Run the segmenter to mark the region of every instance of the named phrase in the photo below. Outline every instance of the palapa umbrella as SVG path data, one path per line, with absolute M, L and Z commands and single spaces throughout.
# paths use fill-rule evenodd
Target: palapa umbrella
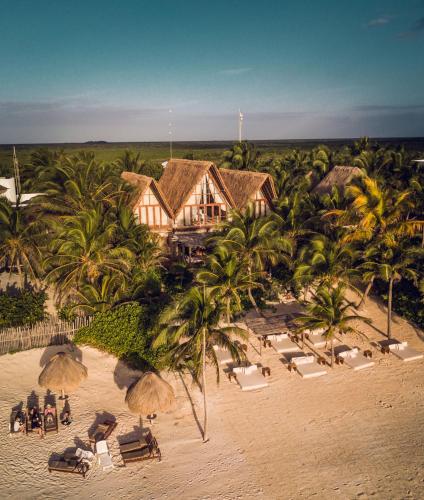
M 146 372 L 141 378 L 128 389 L 125 400 L 131 412 L 140 415 L 147 415 L 150 420 L 154 417 L 156 411 L 167 412 L 175 405 L 175 396 L 172 387 L 165 381 L 156 374 L 152 372 Z
M 61 391 L 63 399 L 65 396 L 65 392 L 73 392 L 87 376 L 87 368 L 81 363 L 75 360 L 68 354 L 64 352 L 59 352 L 51 358 L 42 371 L 38 381 L 40 386 L 48 389 Z

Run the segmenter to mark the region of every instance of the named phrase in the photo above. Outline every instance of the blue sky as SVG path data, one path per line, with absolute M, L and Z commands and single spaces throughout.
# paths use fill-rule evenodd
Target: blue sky
M 240 107 L 245 115 L 244 136 L 253 139 L 328 138 L 361 136 L 424 136 L 424 0 L 354 0 L 241 1 L 95 0 L 0 0 L 0 143 L 83 141 L 90 140 L 128 141 L 167 140 L 171 108 L 175 140 L 207 140 L 234 139 L 237 134 L 237 111 Z

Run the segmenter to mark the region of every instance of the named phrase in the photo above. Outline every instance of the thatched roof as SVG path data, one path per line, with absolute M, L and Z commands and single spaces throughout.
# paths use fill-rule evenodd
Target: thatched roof
M 362 175 L 362 171 L 357 167 L 345 166 L 335 166 L 321 181 L 312 191 L 320 195 L 326 194 L 331 192 L 333 185 L 340 189 L 344 189 L 351 181 L 355 177 Z
M 159 202 L 167 213 L 170 218 L 173 218 L 173 212 L 162 191 L 157 182 L 153 178 L 143 175 L 132 172 L 125 171 L 121 173 L 121 178 L 128 183 L 135 187 L 135 193 L 132 205 L 135 206 L 139 204 L 142 196 L 149 186 L 152 190 Z
M 172 387 L 165 381 L 153 372 L 146 372 L 137 382 L 128 389 L 125 400 L 131 412 L 140 415 L 146 415 L 153 414 L 158 411 L 166 412 L 172 409 L 175 403 L 175 396 Z
M 62 391 L 70 392 L 74 391 L 87 376 L 87 368 L 81 363 L 75 360 L 68 354 L 64 352 L 59 352 L 51 358 L 41 373 L 38 381 L 40 386 L 55 391 Z
M 212 162 L 208 161 L 204 161 L 177 159 L 173 159 L 168 162 L 160 179 L 158 184 L 169 203 L 175 215 L 178 214 L 191 194 L 194 188 L 208 171 L 226 199 L 230 206 L 234 206 L 234 201 L 221 176 L 220 172 Z
M 258 190 L 261 188 L 270 205 L 272 204 L 272 200 L 276 197 L 275 189 L 272 177 L 269 174 L 257 172 L 226 169 L 221 168 L 219 171 L 225 183 L 232 195 L 235 203 L 236 208 L 243 208 L 251 201 Z

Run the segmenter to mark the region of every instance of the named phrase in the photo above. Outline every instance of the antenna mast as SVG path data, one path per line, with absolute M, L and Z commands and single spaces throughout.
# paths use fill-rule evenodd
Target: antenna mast
M 239 126 L 238 128 L 239 136 L 238 138 L 240 144 L 242 141 L 242 130 L 243 118 L 243 114 L 239 108 Z
M 14 170 L 15 186 L 16 198 L 18 199 L 21 192 L 20 174 L 19 171 L 19 164 L 17 159 L 15 146 L 13 146 L 13 164 Z
M 172 109 L 169 109 L 169 132 L 168 130 L 170 145 L 170 158 L 171 160 L 173 156 L 173 152 L 172 145 L 173 147 L 172 141 L 173 137 L 172 136 L 172 120 L 171 122 L 172 116 Z

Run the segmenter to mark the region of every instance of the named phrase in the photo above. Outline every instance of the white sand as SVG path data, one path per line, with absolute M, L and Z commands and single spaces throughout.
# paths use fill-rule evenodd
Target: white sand
M 210 443 L 202 444 L 186 389 L 177 375 L 165 375 L 176 390 L 178 408 L 173 413 L 160 416 L 152 428 L 163 454 L 162 462 L 144 462 L 120 468 L 117 438 L 137 431 L 138 418 L 129 413 L 124 402 L 125 390 L 135 374 L 124 368 L 112 357 L 88 348 L 82 349 L 82 361 L 88 368 L 89 376 L 69 401 L 76 422 L 41 441 L 36 435 L 8 437 L 8 424 L 11 407 L 25 400 L 33 389 L 43 398 L 44 392 L 37 385 L 43 348 L 0 357 L 0 498 L 120 498 L 177 499 L 293 498 L 342 499 L 375 497 L 383 499 L 422 498 L 424 489 L 424 361 L 403 363 L 392 355 L 383 355 L 374 350 L 375 367 L 359 372 L 340 365 L 318 380 L 302 380 L 297 373 L 289 373 L 274 349 L 264 349 L 262 360 L 250 345 L 249 358 L 271 368 L 270 387 L 246 394 L 223 376 L 219 387 L 215 385 L 213 369 L 209 370 Z M 47 473 L 47 462 L 50 455 L 87 439 L 87 432 L 101 411 L 111 413 L 118 421 L 118 427 L 108 440 L 116 468 L 110 473 L 94 468 L 86 479 L 70 474 Z M 395 318 L 394 336 L 407 341 L 416 348 L 424 352 L 424 346 L 413 327 L 403 320 Z M 372 317 L 377 328 L 385 329 L 385 310 L 371 302 L 364 313 Z M 188 390 L 201 421 L 201 394 L 186 378 Z M 382 336 L 369 327 L 364 327 L 370 338 L 382 340 Z M 365 344 L 353 338 L 349 345 L 365 348 Z M 44 360 L 53 352 L 51 347 Z

